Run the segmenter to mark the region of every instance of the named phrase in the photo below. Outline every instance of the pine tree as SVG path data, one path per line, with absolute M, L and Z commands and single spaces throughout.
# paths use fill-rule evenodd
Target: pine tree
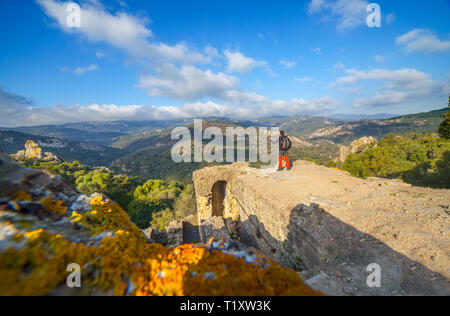
M 444 121 L 440 124 L 438 132 L 441 137 L 446 139 L 450 139 L 450 112 L 447 112 L 444 116 Z M 450 96 L 449 94 L 449 100 L 448 105 L 450 108 Z

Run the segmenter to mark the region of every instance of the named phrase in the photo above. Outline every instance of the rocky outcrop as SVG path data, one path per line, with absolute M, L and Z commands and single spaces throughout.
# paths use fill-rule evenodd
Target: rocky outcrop
M 25 144 L 25 150 L 21 150 L 16 153 L 17 154 L 11 155 L 13 159 L 19 162 L 23 162 L 27 159 L 37 159 L 45 161 L 61 161 L 57 156 L 51 153 L 47 152 L 46 151 L 43 155 L 42 152 L 42 148 L 32 140 L 28 140 Z
M 365 180 L 352 177 L 345 172 L 298 160 L 291 171 L 280 172 L 248 168 L 248 164 L 238 164 L 205 168 L 194 173 L 194 180 L 197 197 L 199 223 L 207 222 L 211 218 L 222 217 L 223 224 L 234 239 L 259 250 L 283 266 L 297 270 L 317 288 L 329 294 L 346 295 L 449 295 L 450 258 L 449 226 L 450 204 L 450 190 L 439 190 L 415 187 L 400 181 L 373 178 Z M 381 287 L 369 287 L 367 281 L 372 263 L 381 268 Z M 209 236 L 202 225 L 200 227 L 203 240 Z
M 361 152 L 368 148 L 371 145 L 377 142 L 378 141 L 374 138 L 370 136 L 371 137 L 363 137 L 359 139 L 355 140 L 348 146 L 340 146 L 339 156 L 337 160 L 337 162 L 345 162 L 345 161 L 349 154 Z
M 258 252 L 231 240 L 210 240 L 204 244 L 196 245 L 188 244 L 170 248 L 150 241 L 132 222 L 120 206 L 106 197 L 98 194 L 88 196 L 81 194 L 60 177 L 44 171 L 23 168 L 12 162 L 0 151 L 0 295 L 220 295 L 321 295 L 304 284 L 297 273 L 281 267 L 265 256 Z M 81 270 L 81 287 L 69 287 L 66 281 L 77 266 Z M 174 227 L 175 236 L 179 236 L 178 228 Z M 170 243 L 178 243 L 175 237 Z

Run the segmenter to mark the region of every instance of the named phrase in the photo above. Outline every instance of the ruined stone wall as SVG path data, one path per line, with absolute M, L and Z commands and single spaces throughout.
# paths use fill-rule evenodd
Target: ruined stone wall
M 220 167 L 208 168 L 196 172 L 194 176 L 197 198 L 198 217 L 200 226 L 202 241 L 206 243 L 203 225 L 212 217 L 221 216 L 230 236 L 250 246 L 254 247 L 284 266 L 297 269 L 303 269 L 306 265 L 310 266 L 317 265 L 335 252 L 332 247 L 327 247 L 327 243 L 318 242 L 314 237 L 314 233 L 307 228 L 318 227 L 314 222 L 319 220 L 312 215 L 318 206 L 299 206 L 294 210 L 295 216 L 292 215 L 292 210 L 285 206 L 280 207 L 280 203 L 274 203 L 247 183 L 245 176 L 255 171 L 243 163 Z M 218 187 L 225 185 L 224 196 Z M 222 214 L 216 207 L 223 203 Z M 281 200 L 290 198 L 286 196 L 279 196 Z M 325 235 L 321 234 L 321 242 Z
M 448 218 L 450 207 L 450 190 L 437 190 L 415 187 L 397 180 L 371 178 L 366 180 L 355 178 L 345 172 L 316 165 L 308 162 L 297 161 L 291 171 L 262 170 L 250 168 L 248 164 L 240 163 L 224 166 L 211 167 L 196 171 L 193 177 L 197 196 L 198 220 L 202 241 L 206 242 L 212 231 L 220 231 L 220 221 L 232 238 L 257 249 L 281 265 L 301 272 L 303 277 L 325 283 L 315 288 L 329 294 L 340 295 L 390 295 L 395 293 L 410 295 L 450 295 L 450 250 Z M 384 284 L 380 289 L 367 287 L 368 267 L 374 263 L 382 268 Z

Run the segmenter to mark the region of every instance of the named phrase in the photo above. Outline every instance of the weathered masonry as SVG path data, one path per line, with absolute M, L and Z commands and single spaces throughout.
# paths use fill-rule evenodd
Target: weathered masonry
M 345 172 L 298 161 L 291 172 L 275 172 L 250 168 L 248 164 L 243 163 L 205 168 L 194 173 L 194 180 L 197 198 L 198 218 L 201 239 L 204 243 L 211 237 L 223 237 L 227 236 L 259 250 L 280 264 L 301 271 L 306 279 L 325 272 L 327 285 L 335 283 L 339 285 L 320 289 L 331 294 L 390 294 L 398 291 L 413 294 L 450 294 L 449 278 L 450 274 L 450 244 L 448 234 L 448 202 L 450 198 L 450 191 L 413 187 L 400 181 L 373 178 L 365 180 L 352 177 Z M 372 262 L 382 266 L 384 278 L 383 288 L 368 289 L 366 281 L 368 275 L 367 268 Z

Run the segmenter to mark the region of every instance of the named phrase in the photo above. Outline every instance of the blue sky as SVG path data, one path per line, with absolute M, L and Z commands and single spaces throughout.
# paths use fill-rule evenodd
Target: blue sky
M 193 116 L 221 115 L 245 118 L 272 115 L 350 113 L 384 113 L 403 114 L 442 108 L 446 105 L 450 86 L 450 2 L 446 0 L 420 1 L 378 0 L 382 16 L 381 27 L 369 28 L 366 23 L 366 0 L 247 1 L 163 1 L 101 0 L 79 1 L 81 12 L 80 27 L 67 27 L 67 2 L 52 0 L 21 1 L 3 0 L 0 4 L 0 28 L 2 43 L 0 54 L 0 126 L 51 124 L 75 121 L 131 119 L 164 119 Z

